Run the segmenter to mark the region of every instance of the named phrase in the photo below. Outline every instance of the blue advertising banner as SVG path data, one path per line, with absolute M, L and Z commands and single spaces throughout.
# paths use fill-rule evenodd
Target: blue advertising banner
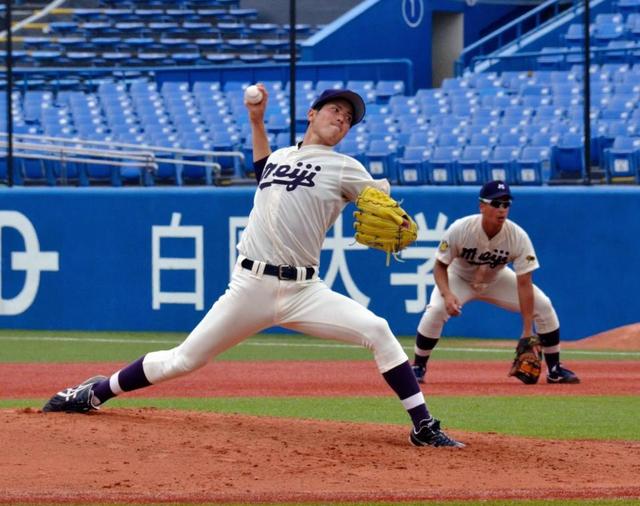
M 16 188 L 0 190 L 0 321 L 3 327 L 21 329 L 190 331 L 225 289 L 237 254 L 235 245 L 246 224 L 252 203 L 254 187 L 224 188 Z M 526 188 L 514 188 L 515 198 L 510 217 L 526 229 L 532 240 L 542 267 L 534 273 L 534 281 L 551 298 L 560 318 L 563 340 L 577 339 L 639 320 L 640 303 L 635 295 L 640 269 L 637 259 L 640 245 L 636 222 L 640 209 L 640 189 L 633 187 L 608 187 Z M 348 295 L 387 319 L 397 335 L 413 335 L 434 284 L 432 272 L 436 248 L 445 230 L 457 218 L 477 212 L 477 187 L 412 187 L 392 190 L 419 225 L 418 241 L 387 267 L 384 253 L 367 249 L 353 240 L 353 205 L 349 205 L 326 237 L 321 258 L 321 275 L 332 288 Z M 474 301 L 446 325 L 444 335 L 499 338 L 520 336 L 520 316 Z

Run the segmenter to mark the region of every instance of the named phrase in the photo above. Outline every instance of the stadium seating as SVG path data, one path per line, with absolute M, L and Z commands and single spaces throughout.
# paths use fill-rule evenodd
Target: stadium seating
M 305 128 L 308 105 L 322 89 L 348 86 L 361 94 L 367 104 L 367 117 L 336 149 L 357 159 L 376 177 L 387 177 L 400 184 L 479 184 L 488 178 L 502 177 L 513 184 L 539 184 L 583 181 L 586 176 L 583 131 L 583 55 L 578 48 L 584 39 L 584 25 L 576 21 L 565 25 L 556 41 L 550 38 L 527 71 L 480 72 L 445 78 L 440 89 L 419 89 L 411 96 L 405 82 L 388 79 L 342 79 L 331 73 L 321 73 L 313 80 L 297 81 L 295 131 Z M 65 138 L 96 138 L 151 146 L 209 152 L 236 151 L 246 155 L 244 166 L 235 156 L 180 155 L 181 162 L 215 160 L 221 164 L 218 174 L 237 177 L 251 173 L 250 130 L 242 100 L 242 90 L 250 83 L 238 77 L 220 82 L 193 81 L 188 82 L 116 81 L 83 84 L 82 91 L 69 80 L 70 95 L 58 87 L 21 89 L 14 114 L 18 126 L 34 127 L 39 134 Z M 171 5 L 146 0 L 141 3 L 101 0 L 101 6 L 76 9 L 64 19 L 52 17 L 47 23 L 47 32 L 22 39 L 24 62 L 44 68 L 56 61 L 79 67 L 89 65 L 209 65 L 236 62 L 255 64 L 287 57 L 289 26 L 259 20 L 255 9 L 242 8 L 239 2 L 193 0 Z M 627 182 L 637 177 L 639 166 L 634 139 L 640 136 L 640 65 L 635 63 L 640 51 L 640 8 L 634 7 L 636 0 L 622 0 L 612 5 L 613 12 L 598 11 L 589 28 L 596 56 L 589 70 L 591 89 L 591 165 L 601 165 L 608 183 Z M 64 179 L 79 181 L 84 173 L 89 183 L 113 184 L 118 179 L 125 183 L 146 184 L 135 167 L 117 169 L 115 180 L 109 168 L 70 163 L 63 171 L 56 164 L 24 158 L 19 163 L 20 178 L 27 184 L 57 184 Z M 267 81 L 271 97 L 265 123 L 274 148 L 288 144 L 291 126 L 288 112 L 289 82 Z M 153 178 L 158 184 L 210 183 L 206 168 L 162 162 Z M 294 30 L 304 37 L 318 28 L 299 24 Z

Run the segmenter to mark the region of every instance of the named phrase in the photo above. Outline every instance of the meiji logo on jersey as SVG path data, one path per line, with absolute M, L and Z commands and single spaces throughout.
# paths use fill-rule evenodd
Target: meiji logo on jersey
M 488 265 L 492 268 L 495 268 L 501 265 L 508 263 L 509 252 L 501 250 L 494 249 L 493 252 L 489 251 L 485 251 L 478 256 L 476 261 L 477 248 L 463 248 L 461 255 L 461 258 L 466 259 L 471 265 Z
M 442 252 L 445 252 L 449 247 L 448 242 L 446 241 L 442 241 L 439 246 L 439 250 Z
M 267 164 L 260 182 L 259 188 L 263 189 L 274 184 L 285 185 L 287 191 L 294 191 L 298 186 L 309 187 L 316 186 L 313 180 L 317 173 L 323 169 L 320 166 L 307 163 L 297 162 L 294 168 L 289 164 L 279 166 L 273 163 Z

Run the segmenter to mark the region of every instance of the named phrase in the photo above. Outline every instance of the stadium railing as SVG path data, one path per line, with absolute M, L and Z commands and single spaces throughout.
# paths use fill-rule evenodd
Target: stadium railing
M 157 177 L 159 168 L 164 164 L 175 168 L 175 178 L 172 183 L 178 185 L 183 185 L 185 168 L 201 168 L 203 175 L 203 183 L 208 185 L 229 183 L 238 184 L 256 182 L 251 178 L 245 177 L 241 174 L 226 176 L 222 174 L 222 166 L 214 160 L 224 156 L 238 159 L 240 165 L 244 167 L 245 161 L 244 153 L 237 151 L 208 151 L 173 148 L 143 144 L 138 145 L 134 144 L 26 134 L 15 135 L 13 145 L 15 158 L 51 161 L 46 178 L 49 185 L 65 184 L 66 167 L 70 164 L 80 164 L 81 168 L 78 175 L 78 184 L 87 185 L 91 183 L 91 175 L 87 171 L 87 165 L 97 165 L 111 167 L 113 172 L 107 183 L 117 186 L 122 185 L 122 176 L 116 169 L 133 168 L 139 170 L 140 184 L 149 185 L 162 182 Z M 0 132 L 0 148 L 7 149 L 7 134 Z M 19 173 L 16 181 L 23 182 Z

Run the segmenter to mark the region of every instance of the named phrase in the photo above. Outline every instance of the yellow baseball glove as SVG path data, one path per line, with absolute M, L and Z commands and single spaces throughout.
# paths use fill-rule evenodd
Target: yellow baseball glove
M 360 194 L 355 203 L 358 209 L 354 214 L 354 227 L 356 231 L 355 237 L 356 241 L 370 247 L 387 252 L 387 264 L 391 254 L 395 254 L 413 243 L 417 238 L 417 225 L 413 220 L 399 205 L 395 200 L 382 191 L 372 187 L 366 187 Z

